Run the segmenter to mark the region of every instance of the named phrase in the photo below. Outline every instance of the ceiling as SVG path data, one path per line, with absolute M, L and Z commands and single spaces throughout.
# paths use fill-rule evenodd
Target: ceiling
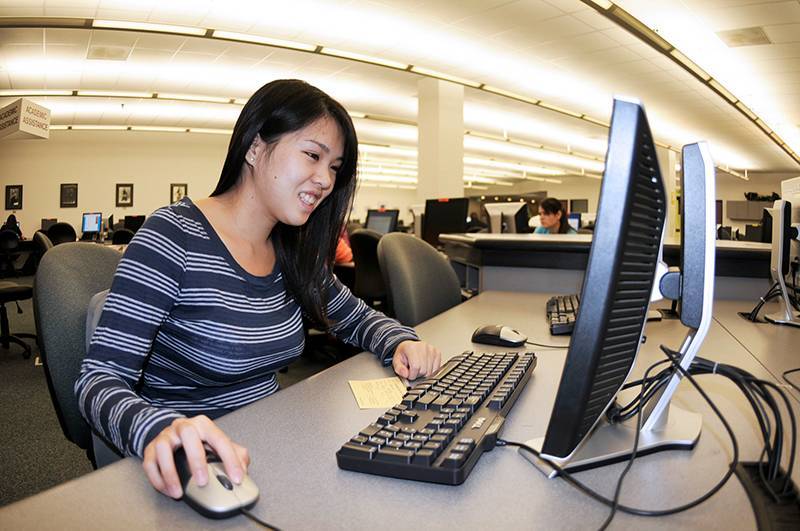
M 323 46 L 418 66 L 502 89 L 605 122 L 609 121 L 612 95 L 633 96 L 644 102 L 655 138 L 671 147 L 702 139 L 709 140 L 716 163 L 741 171 L 796 172 L 799 165 L 748 118 L 680 66 L 580 0 L 471 0 L 235 1 L 12 0 L 0 2 L 0 17 L 37 17 L 32 27 L 0 27 L 0 91 L 21 90 L 111 91 L 116 97 L 32 97 L 52 110 L 52 124 L 82 125 L 160 126 L 230 130 L 242 106 L 232 101 L 245 98 L 269 79 L 299 77 L 327 91 L 353 112 L 361 141 L 413 149 L 416 144 L 417 85 L 420 74 L 320 54 L 212 38 L 113 29 L 55 28 L 59 23 L 43 17 L 148 22 L 228 31 Z M 713 76 L 768 123 L 794 151 L 800 153 L 800 1 L 706 0 L 621 0 L 616 3 L 663 36 Z M 464 94 L 465 128 L 477 134 L 465 136 L 465 155 L 594 174 L 601 172 L 607 129 L 603 126 L 468 86 Z M 724 45 L 716 32 L 758 27 L 771 43 L 731 47 Z M 221 103 L 185 101 L 193 97 L 221 98 Z M 138 98 L 128 92 L 158 93 L 158 97 Z M 0 106 L 14 100 L 0 92 Z

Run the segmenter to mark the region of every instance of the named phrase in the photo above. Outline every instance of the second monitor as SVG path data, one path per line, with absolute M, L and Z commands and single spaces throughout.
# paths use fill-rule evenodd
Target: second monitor
M 488 203 L 484 205 L 489 216 L 490 222 L 490 231 L 493 233 L 515 233 L 530 232 L 528 229 L 528 222 L 529 216 L 527 203 L 523 202 L 509 202 L 505 203 Z

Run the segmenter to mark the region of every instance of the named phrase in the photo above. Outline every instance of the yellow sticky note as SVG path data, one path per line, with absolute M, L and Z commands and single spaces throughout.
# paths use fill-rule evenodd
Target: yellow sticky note
M 383 408 L 389 408 L 401 402 L 402 398 L 406 392 L 406 386 L 396 377 L 371 380 L 350 380 L 349 384 L 360 409 Z

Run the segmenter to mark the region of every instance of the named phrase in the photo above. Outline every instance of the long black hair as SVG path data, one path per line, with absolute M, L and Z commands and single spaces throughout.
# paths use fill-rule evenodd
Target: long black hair
M 558 233 L 565 234 L 569 232 L 570 227 L 568 221 L 568 216 L 561 202 L 557 199 L 553 197 L 548 197 L 541 202 L 539 206 L 546 214 L 554 215 L 561 211 Z
M 278 222 L 270 234 L 288 293 L 300 304 L 306 314 L 319 325 L 328 325 L 324 284 L 330 273 L 334 261 L 336 245 L 355 193 L 358 143 L 352 120 L 343 106 L 319 89 L 301 80 L 276 80 L 265 85 L 252 95 L 244 107 L 235 125 L 219 181 L 211 196 L 221 195 L 236 185 L 241 175 L 246 155 L 257 133 L 269 147 L 273 147 L 283 135 L 297 131 L 322 118 L 331 118 L 336 122 L 344 140 L 343 159 L 337 172 L 333 189 L 327 198 L 315 208 L 306 223 L 301 226 L 291 226 Z

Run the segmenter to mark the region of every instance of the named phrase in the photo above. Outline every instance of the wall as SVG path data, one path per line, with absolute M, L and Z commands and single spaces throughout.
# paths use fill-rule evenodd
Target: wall
M 723 225 L 730 226 L 734 229 L 739 229 L 743 235 L 746 224 L 752 224 L 758 222 L 733 220 L 729 219 L 726 201 L 731 200 L 740 201 L 745 199 L 745 192 L 755 192 L 760 195 L 769 195 L 775 192 L 780 194 L 781 190 L 780 184 L 782 180 L 790 178 L 796 175 L 785 175 L 765 174 L 751 175 L 749 182 L 718 171 L 716 180 L 717 188 L 717 199 L 723 199 Z
M 170 202 L 170 183 L 187 183 L 190 198 L 207 197 L 216 185 L 226 153 L 229 138 L 223 135 L 116 131 L 52 131 L 49 140 L 0 140 L 0 190 L 4 194 L 6 185 L 23 185 L 23 208 L 15 212 L 25 237 L 30 238 L 41 226 L 41 218 L 55 218 L 71 223 L 79 233 L 82 212 L 102 212 L 104 217 L 113 214 L 116 221 L 127 215 L 148 214 Z M 360 187 L 356 195 L 353 216 L 365 221 L 367 209 L 384 205 L 388 208 L 398 208 L 406 224 L 413 220 L 407 208 L 416 203 L 416 192 L 412 190 Z M 78 183 L 78 208 L 60 208 L 60 183 Z M 115 206 L 116 183 L 134 183 L 134 201 L 132 207 L 123 208 Z M 1 222 L 13 211 L 3 210 Z M 4 196 L 0 206 L 5 207 Z

